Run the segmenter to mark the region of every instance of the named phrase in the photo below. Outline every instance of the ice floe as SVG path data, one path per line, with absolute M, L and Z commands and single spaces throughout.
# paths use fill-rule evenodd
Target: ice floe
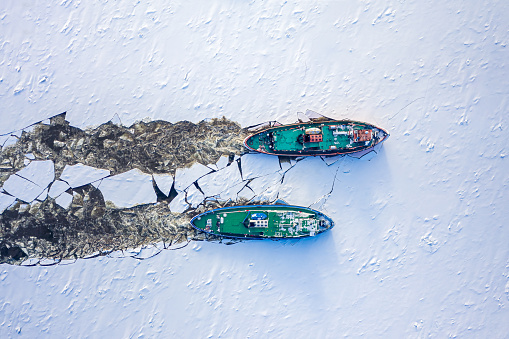
M 244 180 L 267 175 L 279 171 L 281 168 L 279 162 L 278 156 L 271 156 L 263 154 L 247 154 L 241 157 L 241 162 L 242 176 Z
M 16 200 L 16 198 L 10 195 L 2 193 L 0 193 L 0 213 L 3 213 L 3 211 L 13 204 Z
M 186 199 L 189 204 L 190 204 L 192 208 L 195 208 L 203 201 L 205 197 L 201 191 L 197 189 L 195 185 L 191 185 L 187 190 L 187 194 Z
M 66 209 L 71 205 L 73 199 L 73 195 L 70 194 L 66 192 L 65 192 L 61 194 L 55 199 L 55 201 L 56 203 L 63 208 Z
M 181 192 L 170 202 L 169 207 L 171 212 L 177 213 L 181 213 L 185 211 L 189 206 L 189 205 L 186 201 L 186 194 L 185 192 Z
M 4 182 L 3 188 L 6 192 L 25 202 L 29 203 L 36 199 L 46 188 L 41 187 L 30 181 L 15 174 L 13 174 Z
M 154 203 L 158 200 L 152 183 L 152 176 L 144 173 L 137 169 L 134 169 L 127 172 L 103 179 L 98 189 L 102 192 L 105 201 L 111 201 L 116 207 L 123 208 L 127 208 L 143 204 Z
M 253 199 L 255 197 L 255 193 L 254 192 L 249 186 L 244 186 L 241 191 L 238 192 L 237 197 L 249 200 Z
M 223 169 L 205 176 L 198 180 L 198 184 L 205 196 L 210 197 L 218 195 L 229 187 L 237 185 L 242 179 L 239 169 L 236 162 L 235 162 Z
M 254 191 L 256 195 L 260 195 L 266 191 L 270 188 L 277 190 L 280 185 L 283 178 L 283 176 L 279 171 L 274 173 L 260 177 L 254 179 L 249 182 L 248 186 Z
M 47 198 L 48 194 L 48 190 L 50 189 L 46 188 L 45 188 L 43 192 L 37 197 L 36 196 L 36 200 L 40 201 L 44 201 Z
M 59 179 L 66 182 L 73 188 L 79 187 L 96 181 L 111 175 L 109 170 L 95 168 L 81 163 L 79 163 L 75 165 L 66 165 Z
M 345 156 L 343 155 L 335 155 L 337 156 L 327 157 L 322 157 L 323 161 L 329 166 L 335 163 L 339 160 L 343 158 Z
M 279 198 L 283 199 L 291 204 L 308 206 L 310 202 L 314 202 L 330 192 L 335 175 L 336 166 L 329 166 L 318 157 L 314 158 L 306 158 L 302 160 L 295 166 L 286 173 L 282 184 L 279 190 Z
M 226 185 L 226 188 L 220 193 L 219 197 L 220 199 L 225 201 L 230 200 L 236 200 L 237 198 L 238 193 L 243 189 L 246 184 L 245 182 L 238 182 L 237 184 L 233 185 Z
M 169 195 L 171 189 L 174 182 L 174 181 L 173 177 L 169 174 L 153 174 L 153 177 L 157 186 L 161 192 L 167 196 Z
M 208 167 L 199 163 L 195 163 L 189 168 L 180 169 L 180 168 L 176 170 L 175 179 L 175 189 L 178 191 L 183 191 L 188 187 L 194 182 L 203 176 L 213 171 Z
M 54 165 L 53 161 L 49 160 L 44 160 L 42 161 L 33 161 L 26 167 L 17 172 L 16 171 L 16 175 L 28 180 L 43 189 L 49 186 L 50 183 L 53 182 L 55 176 L 54 169 Z
M 216 166 L 218 170 L 220 170 L 227 166 L 229 162 L 229 157 L 227 156 L 221 156 L 219 160 L 217 161 Z
M 66 182 L 59 180 L 57 180 L 52 183 L 50 188 L 48 194 L 51 198 L 56 198 L 64 192 L 70 188 L 70 187 Z

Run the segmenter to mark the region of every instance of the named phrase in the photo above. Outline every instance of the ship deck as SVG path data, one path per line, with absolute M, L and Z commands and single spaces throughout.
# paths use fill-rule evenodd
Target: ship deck
M 227 208 L 210 211 L 193 218 L 191 222 L 193 226 L 208 233 L 225 236 L 249 238 L 281 238 L 311 236 L 319 233 L 325 229 L 321 226 L 326 217 L 319 212 L 305 208 L 271 205 L 267 206 L 256 206 Z M 253 220 L 254 216 L 264 215 L 267 218 Z M 329 219 L 330 225 L 333 223 Z
M 246 139 L 245 144 L 250 149 L 261 152 L 270 154 L 287 155 L 328 155 L 357 152 L 374 146 L 385 139 L 388 134 L 383 130 L 367 123 L 343 120 L 344 121 L 334 121 L 303 123 L 293 124 L 269 128 L 254 134 Z M 316 129 L 315 134 L 308 134 L 307 129 Z

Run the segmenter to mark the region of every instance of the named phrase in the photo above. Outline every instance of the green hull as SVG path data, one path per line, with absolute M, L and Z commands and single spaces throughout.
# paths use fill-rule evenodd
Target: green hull
M 316 235 L 333 227 L 334 223 L 330 218 L 319 212 L 309 208 L 285 205 L 251 205 L 247 206 L 239 206 L 222 208 L 209 211 L 196 216 L 191 221 L 191 225 L 195 228 L 209 234 L 234 238 L 298 238 Z
M 244 144 L 248 149 L 259 152 L 268 154 L 286 156 L 308 156 L 345 154 L 363 151 L 373 147 L 385 140 L 389 135 L 385 130 L 366 123 L 347 120 L 326 120 L 328 121 L 300 123 L 271 127 L 267 128 L 252 135 L 245 139 Z

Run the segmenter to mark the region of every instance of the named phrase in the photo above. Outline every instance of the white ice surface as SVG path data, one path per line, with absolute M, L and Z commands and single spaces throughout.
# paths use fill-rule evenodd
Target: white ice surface
M 201 177 L 208 173 L 212 172 L 212 169 L 206 166 L 199 163 L 195 163 L 189 168 L 184 168 L 180 169 L 180 168 L 176 170 L 175 179 L 175 189 L 178 191 L 182 191 L 184 190 Z
M 195 185 L 191 185 L 187 190 L 186 201 L 190 204 L 192 208 L 195 208 L 203 201 L 205 197 L 202 192 L 201 192 L 197 189 Z
M 250 179 L 271 174 L 281 169 L 279 164 L 279 160 L 277 156 L 268 157 L 264 154 L 247 154 L 242 156 L 241 160 L 242 176 L 244 180 Z
M 103 179 L 99 187 L 99 189 L 103 195 L 105 201 L 112 201 L 116 207 L 123 208 L 127 208 L 139 205 L 153 203 L 157 202 L 157 197 L 152 184 L 152 176 L 144 173 L 137 169 L 134 169 L 127 172 Z
M 47 198 L 49 189 L 47 188 L 46 187 L 42 193 L 37 196 L 36 200 L 40 201 L 44 201 Z
M 55 200 L 55 201 L 57 204 L 65 209 L 69 208 L 69 207 L 71 204 L 74 196 L 66 192 L 64 192 L 58 196 Z
M 1 213 L 11 205 L 15 202 L 16 198 L 7 194 L 1 193 L 0 194 L 0 213 Z
M 241 189 L 238 193 L 238 198 L 243 198 L 249 200 L 250 200 L 255 197 L 255 194 L 253 190 L 246 186 L 245 187 Z
M 54 169 L 54 165 L 52 160 L 46 160 L 42 161 L 33 161 L 27 166 L 16 173 L 17 175 L 26 179 L 43 188 L 48 187 L 50 183 L 54 180 L 55 176 Z
M 138 2 L 32 1 L 4 0 L 0 2 L 0 118 L 0 135 L 64 111 L 73 126 L 87 127 L 109 121 L 116 113 L 126 126 L 146 117 L 174 122 L 224 116 L 247 126 L 270 120 L 294 123 L 297 111 L 313 110 L 334 118 L 347 118 L 370 122 L 387 129 L 391 135 L 371 161 L 347 157 L 330 166 L 338 169 L 333 192 L 319 203 L 337 224 L 334 229 L 317 237 L 294 242 L 255 241 L 230 245 L 197 241 L 180 250 L 166 251 L 149 260 L 98 258 L 49 267 L 0 266 L 0 337 L 157 337 L 196 338 L 210 337 L 353 338 L 505 338 L 509 332 L 509 236 L 507 207 L 509 184 L 508 146 L 509 48 L 509 1 L 398 1 L 393 2 L 315 1 L 240 1 L 194 0 L 170 3 L 156 0 Z M 293 203 L 312 204 L 314 197 L 332 187 L 331 176 L 313 174 L 325 173 L 323 160 L 296 163 L 312 171 L 301 177 L 297 168 L 288 171 L 282 193 Z M 261 181 L 276 196 L 281 187 Z
M 180 213 L 184 212 L 188 207 L 189 209 L 189 205 L 186 201 L 186 193 L 184 192 L 180 192 L 170 203 L 169 205 L 170 211 L 176 213 Z
M 48 194 L 51 198 L 55 198 L 70 188 L 70 186 L 65 182 L 60 180 L 55 180 L 51 185 Z
M 221 156 L 217 162 L 216 165 L 217 169 L 220 170 L 227 166 L 229 161 L 229 157 L 225 156 Z
M 19 199 L 28 203 L 32 202 L 35 199 L 46 189 L 41 187 L 30 181 L 15 174 L 12 174 L 4 183 L 3 188 L 5 191 Z
M 169 195 L 172 186 L 174 181 L 173 177 L 169 174 L 153 174 L 153 177 L 158 187 L 161 191 L 161 192 L 167 196 Z
M 242 178 L 236 161 L 230 165 L 216 172 L 214 172 L 201 178 L 198 182 L 199 186 L 207 198 L 208 197 L 216 196 L 220 194 L 228 188 L 236 185 L 242 181 Z
M 59 179 L 66 182 L 73 188 L 79 187 L 88 184 L 106 177 L 111 174 L 109 170 L 101 169 L 96 168 L 79 163 L 75 165 L 66 165 Z

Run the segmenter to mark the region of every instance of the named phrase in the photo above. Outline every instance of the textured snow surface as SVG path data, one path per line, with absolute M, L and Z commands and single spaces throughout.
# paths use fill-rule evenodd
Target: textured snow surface
M 2 0 L 0 4 L 0 135 L 0 143 L 11 144 L 26 126 L 64 111 L 73 126 L 86 127 L 103 123 L 116 116 L 127 126 L 146 117 L 174 122 L 226 116 L 246 127 L 274 119 L 284 124 L 296 121 L 296 112 L 310 109 L 331 117 L 368 121 L 388 130 L 391 136 L 377 152 L 357 159 L 348 156 L 332 161 L 315 158 L 282 164 L 283 169 L 252 180 L 247 185 L 260 195 L 283 198 L 290 204 L 312 205 L 334 218 L 336 228 L 317 237 L 298 241 L 254 241 L 230 245 L 200 242 L 144 260 L 101 257 L 48 267 L 0 266 L 0 338 L 34 337 L 329 338 L 345 337 L 420 338 L 428 337 L 505 338 L 509 332 L 509 209 L 509 167 L 508 162 L 509 90 L 509 1 L 398 1 L 394 2 L 346 1 L 219 1 L 215 0 L 116 2 Z M 197 182 L 205 195 L 248 195 L 236 162 L 201 179 Z M 184 189 L 199 177 L 188 172 L 174 181 Z M 15 175 L 15 190 L 30 192 L 29 181 Z M 254 165 L 274 167 L 275 158 L 260 157 Z M 187 209 L 184 191 L 171 204 Z M 11 198 L 0 194 L 0 203 Z
M 79 187 L 97 181 L 110 175 L 110 171 L 96 168 L 79 163 L 75 165 L 66 165 L 59 179 L 66 182 L 73 188 Z
M 103 179 L 99 186 L 99 189 L 103 196 L 105 201 L 111 201 L 116 207 L 125 208 L 143 204 L 154 203 L 157 201 L 157 197 L 153 187 L 152 176 L 144 173 L 137 169 L 134 169 L 127 172 Z

